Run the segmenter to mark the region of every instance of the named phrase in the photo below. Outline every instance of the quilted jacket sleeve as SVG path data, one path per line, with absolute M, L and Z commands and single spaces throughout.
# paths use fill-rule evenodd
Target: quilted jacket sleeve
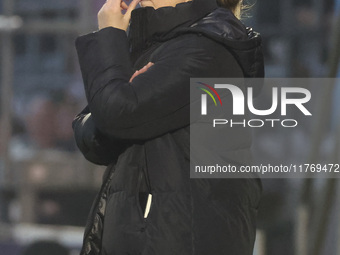
M 91 162 L 95 164 L 102 165 L 106 166 L 116 161 L 118 156 L 124 149 L 126 145 L 120 142 L 105 138 L 98 129 L 94 125 L 93 119 L 88 107 L 86 107 L 82 112 L 77 115 L 73 121 L 72 126 L 74 131 L 76 143 L 78 147 L 86 159 Z
M 138 76 L 130 83 L 129 80 L 133 73 L 126 33 L 122 30 L 110 27 L 79 37 L 75 41 L 87 99 L 96 127 L 105 135 L 120 139 L 128 139 L 147 140 L 188 125 L 190 121 L 190 77 L 221 77 L 235 74 L 235 70 L 228 65 L 227 69 L 223 67 L 228 59 L 233 58 L 229 52 L 216 42 L 199 35 L 185 35 L 180 40 L 174 39 L 172 43 L 168 43 L 168 47 L 155 57 L 153 66 L 144 73 Z

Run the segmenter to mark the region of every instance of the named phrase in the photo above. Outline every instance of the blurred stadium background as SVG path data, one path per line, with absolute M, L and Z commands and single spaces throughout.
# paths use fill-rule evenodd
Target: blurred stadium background
M 27 245 L 40 240 L 53 240 L 65 246 L 73 255 L 78 254 L 82 239 L 83 229 L 92 202 L 101 182 L 103 168 L 87 163 L 77 150 L 73 138 L 71 123 L 73 118 L 86 104 L 81 77 L 74 45 L 76 36 L 97 30 L 96 14 L 105 0 L 0 0 L 0 163 L 0 255 L 21 255 Z M 244 22 L 263 35 L 267 77 L 339 77 L 340 19 L 340 0 L 258 0 L 245 14 Z M 255 255 L 340 255 L 340 207 L 338 183 L 337 179 L 312 180 L 308 179 L 265 179 L 264 184 L 264 194 L 259 213 L 258 236 Z M 274 143 L 269 137 L 264 146 L 272 151 L 278 141 L 291 141 L 290 154 L 302 149 L 308 152 L 307 159 L 330 158 L 339 162 L 339 125 L 340 109 L 339 105 L 340 91 L 337 86 L 333 91 L 325 91 L 319 113 L 312 125 L 302 130 L 299 136 L 286 138 L 283 133 Z M 277 151 L 274 157 L 284 157 L 288 151 Z

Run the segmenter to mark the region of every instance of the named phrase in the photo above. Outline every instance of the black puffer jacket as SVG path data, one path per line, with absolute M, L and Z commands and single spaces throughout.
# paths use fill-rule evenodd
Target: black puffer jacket
M 81 254 L 102 255 L 209 255 L 251 255 L 255 237 L 255 218 L 261 192 L 261 182 L 257 179 L 190 179 L 189 166 L 189 91 L 190 77 L 263 77 L 263 62 L 260 36 L 248 29 L 228 10 L 218 7 L 214 0 L 196 0 L 171 7 L 157 9 L 143 8 L 133 10 L 129 38 L 124 31 L 111 27 L 77 38 L 76 45 L 89 106 L 74 119 L 73 126 L 77 143 L 86 158 L 94 163 L 108 165 L 103 178 L 103 185 L 93 205 L 85 231 L 83 248 Z M 240 155 L 248 155 L 251 144 L 249 136 L 243 136 L 230 142 L 230 147 Z M 135 70 L 139 69 L 149 62 L 155 63 L 148 71 L 138 76 L 129 84 L 129 80 Z M 145 220 L 143 215 L 146 197 L 150 193 L 152 197 L 150 213 Z

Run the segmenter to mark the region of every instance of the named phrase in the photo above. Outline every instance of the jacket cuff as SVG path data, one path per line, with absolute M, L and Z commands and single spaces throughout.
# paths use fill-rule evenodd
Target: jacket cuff
M 119 36 L 123 38 L 125 37 L 127 41 L 127 35 L 125 31 L 121 29 L 113 27 L 107 27 L 87 34 L 78 36 L 75 41 L 75 45 L 77 49 L 85 45 L 90 41 L 96 39 L 104 41 L 104 42 L 114 38 L 119 37 Z

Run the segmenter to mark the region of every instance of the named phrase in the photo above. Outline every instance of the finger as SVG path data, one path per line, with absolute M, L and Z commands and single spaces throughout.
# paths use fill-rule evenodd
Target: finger
M 154 65 L 154 63 L 150 62 L 146 65 L 148 68 Z
M 139 71 L 138 75 L 144 73 L 149 69 L 147 68 L 149 67 L 145 66 L 140 70 Z
M 129 81 L 131 83 L 136 76 L 138 75 L 138 71 L 136 71 L 132 76 Z
M 150 67 L 154 65 L 154 63 L 150 62 L 149 63 L 142 68 L 142 69 L 135 71 L 135 72 L 130 79 L 129 82 L 132 82 L 134 78 L 143 73 L 147 71 Z
M 148 64 L 143 67 L 140 71 L 140 72 L 144 72 L 148 70 L 150 67 L 154 65 L 152 62 L 149 62 Z
M 106 4 L 113 7 L 120 7 L 121 3 L 121 0 L 107 0 L 105 4 Z
M 121 8 L 125 9 L 126 11 L 128 9 L 128 5 L 123 1 L 121 3 Z
M 130 20 L 131 14 L 131 13 L 136 7 L 141 0 L 133 0 L 128 7 L 128 8 L 126 12 L 125 17 L 129 18 Z
M 143 69 L 145 68 L 147 70 L 152 66 L 154 65 L 152 63 L 148 63 Z
M 149 67 L 145 66 L 143 68 L 138 71 L 143 72 L 147 70 L 148 68 Z

